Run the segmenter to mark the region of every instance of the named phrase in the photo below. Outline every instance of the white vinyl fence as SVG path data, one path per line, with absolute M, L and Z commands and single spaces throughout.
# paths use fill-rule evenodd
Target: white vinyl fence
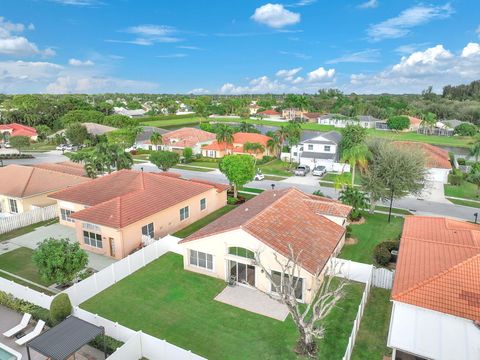
M 169 235 L 165 237 L 153 242 L 149 245 L 123 259 L 116 262 L 78 283 L 63 291 L 68 294 L 73 306 L 77 306 L 131 274 L 152 262 L 169 251 L 183 255 L 183 250 L 178 244 L 179 238 Z
M 10 293 L 15 297 L 32 303 L 36 305 L 44 308 L 49 309 L 52 301 L 54 297 L 39 292 L 17 283 L 6 279 L 0 276 L 0 290 L 6 293 Z
M 0 219 L 0 234 L 6 233 L 19 228 L 43 221 L 52 219 L 58 216 L 57 209 L 57 205 L 55 204 L 46 207 L 40 208 L 35 209 L 27 212 L 17 214 L 4 218 Z

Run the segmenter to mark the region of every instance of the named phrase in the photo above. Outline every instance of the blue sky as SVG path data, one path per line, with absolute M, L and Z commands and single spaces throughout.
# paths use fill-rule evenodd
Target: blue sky
M 403 0 L 357 0 L 353 1 L 295 0 L 289 2 L 243 1 L 226 1 L 56 0 L 2 0 L 0 13 L 0 91 L 8 93 L 43 92 L 59 93 L 70 92 L 90 93 L 105 92 L 213 93 L 316 92 L 319 88 L 336 87 L 348 92 L 368 93 L 391 92 L 418 92 L 430 85 L 439 90 L 444 84 L 468 82 L 480 78 L 480 0 L 461 0 L 424 2 Z

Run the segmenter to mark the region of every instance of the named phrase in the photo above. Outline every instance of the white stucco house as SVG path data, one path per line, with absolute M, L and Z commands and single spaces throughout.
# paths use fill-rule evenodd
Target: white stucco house
M 407 216 L 405 220 L 391 297 L 393 304 L 387 344 L 393 349 L 392 360 L 469 360 L 480 359 L 480 225 L 445 218 L 420 216 Z
M 302 141 L 299 145 L 292 146 L 289 156 L 282 155 L 282 159 L 286 161 L 292 161 L 301 164 L 310 166 L 312 168 L 316 166 L 325 166 L 328 171 L 349 171 L 349 165 L 340 163 L 339 145 L 341 140 L 341 134 L 335 131 L 330 131 L 314 138 Z
M 131 118 L 136 118 L 145 116 L 146 111 L 143 109 L 135 109 L 133 110 L 127 109 L 123 107 L 114 107 L 113 110 L 115 114 L 123 115 L 127 116 Z
M 376 124 L 383 121 L 369 115 L 365 116 L 363 115 L 355 117 L 349 117 L 339 114 L 326 114 L 318 117 L 318 124 L 325 125 L 330 125 L 339 128 L 344 128 L 348 125 L 358 125 L 364 128 L 376 128 Z
M 283 276 L 280 264 L 285 264 L 291 253 L 290 246 L 299 257 L 300 269 L 297 275 L 299 279 L 296 291 L 297 299 L 308 303 L 317 286 L 330 259 L 338 254 L 344 244 L 346 220 L 352 208 L 333 200 L 304 193 L 294 188 L 266 191 L 245 203 L 179 242 L 185 250 L 184 261 L 184 269 L 228 281 L 233 280 L 240 286 L 254 287 L 266 292 L 273 292 L 274 288 L 262 268 L 255 262 L 255 253 L 259 253 L 260 261 L 263 266 L 279 284 Z

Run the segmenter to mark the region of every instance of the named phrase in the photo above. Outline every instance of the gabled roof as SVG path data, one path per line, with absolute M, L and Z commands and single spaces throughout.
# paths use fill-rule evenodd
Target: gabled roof
M 420 125 L 422 122 L 422 120 L 418 118 L 410 116 L 408 116 L 408 117 L 410 121 L 410 125 L 413 126 L 420 126 Z
M 265 111 L 258 112 L 258 114 L 269 115 L 276 115 L 280 116 L 282 114 L 274 110 L 269 109 L 267 110 L 263 110 Z
M 128 170 L 122 170 L 93 180 L 87 185 L 81 185 L 49 195 L 55 199 L 86 205 L 90 207 L 72 214 L 72 218 L 114 228 L 122 228 L 133 223 L 201 194 L 214 189 L 218 192 L 226 190 L 223 185 L 208 183 L 196 180 L 181 179 L 175 174 L 150 173 Z
M 233 135 L 233 142 L 231 145 L 225 146 L 225 143 L 219 143 L 215 140 L 210 144 L 202 147 L 202 149 L 207 150 L 225 150 L 225 148 L 238 152 L 242 153 L 244 152 L 243 145 L 247 143 L 260 143 L 266 148 L 268 140 L 272 139 L 266 135 L 255 133 L 244 133 L 240 132 Z
M 84 167 L 80 164 L 75 163 L 68 161 L 63 162 L 53 163 L 43 163 L 31 165 L 34 167 L 55 171 L 72 175 L 79 176 L 87 176 Z
M 305 112 L 307 113 L 303 113 L 302 116 L 307 118 L 314 119 L 318 118 L 323 115 L 323 113 L 317 112 Z
M 419 150 L 425 154 L 426 162 L 425 166 L 428 168 L 436 168 L 451 169 L 451 164 L 449 160 L 449 156 L 447 151 L 436 146 L 430 144 L 418 142 L 404 141 L 395 141 L 394 143 L 395 145 L 407 148 L 415 148 Z
M 169 132 L 168 130 L 162 129 L 157 127 L 149 126 L 142 126 L 141 128 L 141 132 L 137 135 L 136 139 L 136 143 L 141 143 L 145 142 L 146 143 L 150 143 L 150 139 L 153 133 L 158 133 L 162 135 Z
M 90 182 L 90 179 L 84 177 L 36 167 L 25 166 L 14 164 L 0 168 L 0 194 L 20 198 L 28 197 L 40 194 L 56 191 L 75 185 L 83 183 Z
M 322 215 L 333 215 L 344 214 L 347 208 L 351 208 L 332 200 L 307 194 L 295 188 L 289 188 L 280 190 L 265 191 L 247 202 L 184 239 L 181 243 L 193 241 L 231 230 L 242 229 L 284 256 L 289 257 L 289 244 L 298 255 L 301 250 L 300 261 L 303 268 L 313 274 L 324 267 L 339 242 L 345 233 L 345 229 Z M 313 204 L 318 201 L 318 206 Z
M 321 135 L 302 141 L 302 144 L 308 143 L 315 144 L 339 144 L 341 140 L 342 137 L 340 133 L 335 131 L 329 131 L 331 132 L 322 133 Z
M 162 135 L 164 145 L 167 145 L 177 147 L 195 147 L 198 143 L 207 142 L 215 140 L 216 135 L 212 133 L 204 131 L 200 129 L 188 127 L 185 127 L 180 129 L 171 131 L 166 133 Z
M 480 321 L 480 225 L 438 217 L 407 216 L 405 220 L 392 293 L 392 299 L 398 301 L 472 320 Z
M 23 136 L 32 137 L 37 136 L 37 132 L 34 128 L 24 125 L 16 123 L 12 123 L 10 124 L 0 124 L 0 132 L 7 131 L 11 132 L 11 136 Z

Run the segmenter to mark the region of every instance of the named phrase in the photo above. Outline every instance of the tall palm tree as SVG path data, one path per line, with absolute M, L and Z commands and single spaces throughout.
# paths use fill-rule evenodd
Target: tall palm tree
M 277 134 L 273 134 L 273 136 L 267 142 L 267 148 L 271 154 L 272 154 L 277 157 L 279 157 L 281 153 L 282 148 L 279 135 Z
M 276 133 L 278 136 L 280 143 L 281 147 L 283 148 L 288 137 L 288 130 L 286 126 L 281 126 L 276 132 Z
M 157 147 L 156 150 L 158 150 L 158 145 L 162 145 L 163 143 L 163 139 L 162 135 L 158 132 L 153 132 L 150 137 L 150 140 L 151 144 Z
M 264 152 L 265 151 L 265 147 L 261 144 L 257 142 L 252 143 L 248 142 L 246 143 L 245 143 L 243 147 L 245 152 L 249 153 L 253 153 L 255 155 L 254 157 L 255 161 L 255 165 L 256 167 L 257 157 L 256 155 Z
M 224 143 L 225 151 L 226 152 L 228 145 L 232 145 L 233 143 L 233 128 L 225 124 L 219 124 L 217 128 L 216 135 L 216 139 L 219 144 Z
M 254 132 L 256 130 L 254 125 L 246 122 L 247 121 L 242 121 L 238 127 L 239 132 L 243 132 L 248 133 Z
M 368 161 L 367 160 L 368 150 L 367 146 L 363 144 L 360 144 L 344 150 L 342 154 L 342 158 L 350 164 L 352 175 L 351 182 L 351 186 L 354 187 L 355 173 L 356 166 L 360 166 L 360 169 L 364 169 L 367 165 Z
M 471 155 L 475 157 L 475 161 L 478 162 L 478 158 L 480 157 L 480 137 L 477 137 L 474 143 L 473 144 L 472 148 L 470 150 Z

